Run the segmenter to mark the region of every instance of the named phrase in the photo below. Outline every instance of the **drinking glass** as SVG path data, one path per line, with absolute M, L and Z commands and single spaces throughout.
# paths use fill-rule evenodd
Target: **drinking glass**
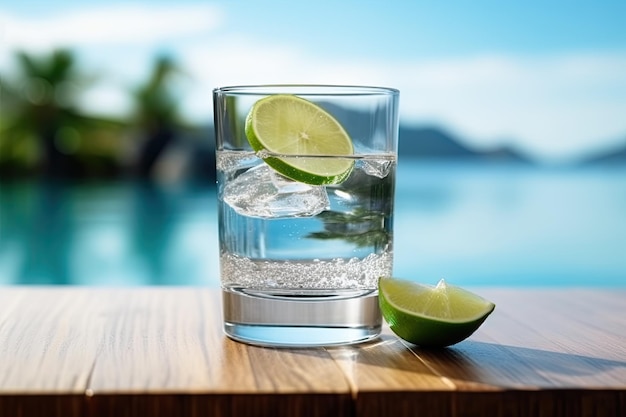
M 380 334 L 382 321 L 378 303 L 378 277 L 391 275 L 393 260 L 393 215 L 398 135 L 398 91 L 390 88 L 359 86 L 304 85 L 258 85 L 216 88 L 213 92 L 216 150 L 219 234 L 219 252 L 224 328 L 226 335 L 238 341 L 265 346 L 327 346 L 359 343 L 375 338 Z M 337 120 L 352 140 L 353 154 L 324 155 L 319 158 L 354 161 L 349 176 L 338 184 L 312 185 L 284 177 L 264 162 L 270 156 L 287 162 L 313 157 L 309 154 L 276 154 L 254 151 L 246 134 L 246 117 L 257 100 L 276 94 L 294 95 L 314 103 Z

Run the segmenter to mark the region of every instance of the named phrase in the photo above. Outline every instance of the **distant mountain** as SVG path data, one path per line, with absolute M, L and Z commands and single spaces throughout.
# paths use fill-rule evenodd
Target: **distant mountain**
M 399 154 L 403 156 L 407 156 L 423 158 L 442 158 L 440 157 L 471 158 L 476 157 L 478 154 L 469 148 L 463 145 L 449 134 L 438 128 L 428 127 L 415 128 L 415 127 L 400 126 L 399 133 Z
M 626 165 L 626 143 L 623 144 L 607 151 L 601 152 L 591 156 L 584 158 L 580 161 L 580 164 L 585 165 L 615 165 L 622 164 Z
M 462 141 L 454 137 L 442 129 L 435 127 L 414 127 L 401 125 L 399 131 L 399 153 L 400 157 L 404 157 L 430 159 L 460 159 L 490 162 L 525 163 L 533 163 L 531 158 L 509 147 L 499 147 L 486 150 L 476 150 L 462 144 Z
M 399 157 L 403 158 L 440 160 L 451 159 L 484 162 L 514 163 L 531 164 L 536 163 L 530 157 L 514 149 L 505 146 L 482 150 L 474 149 L 463 144 L 461 140 L 439 127 L 425 126 L 418 127 L 401 124 L 399 128 Z M 354 137 L 369 135 L 369 127 L 350 123 L 350 117 L 344 116 L 344 124 Z M 203 142 L 209 146 L 205 149 L 198 150 L 198 156 L 206 161 L 206 153 L 214 152 L 214 130 L 212 124 L 205 129 L 210 140 Z M 341 114 L 339 110 L 334 109 L 335 112 Z
M 440 128 L 435 126 L 412 126 L 400 123 L 399 132 L 399 158 L 448 159 L 470 160 L 484 162 L 516 163 L 529 164 L 536 163 L 531 158 L 509 147 L 500 147 L 484 150 L 473 149 L 463 144 L 463 141 Z M 362 118 L 358 110 L 340 108 L 331 103 L 318 103 L 339 120 L 350 134 L 354 137 L 367 137 L 370 133 L 371 126 L 362 123 Z

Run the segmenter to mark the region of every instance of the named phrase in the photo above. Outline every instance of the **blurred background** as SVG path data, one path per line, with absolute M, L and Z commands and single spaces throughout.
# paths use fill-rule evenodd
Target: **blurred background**
M 265 83 L 361 84 L 394 87 L 401 91 L 400 155 L 396 204 L 395 276 L 435 283 L 441 276 L 458 285 L 579 285 L 626 286 L 626 58 L 625 3 L 621 1 L 586 3 L 560 1 L 511 4 L 485 0 L 452 6 L 429 1 L 389 2 L 347 0 L 340 2 L 166 0 L 154 1 L 20 1 L 0 4 L 0 284 L 103 285 L 218 285 L 212 89 L 219 86 Z

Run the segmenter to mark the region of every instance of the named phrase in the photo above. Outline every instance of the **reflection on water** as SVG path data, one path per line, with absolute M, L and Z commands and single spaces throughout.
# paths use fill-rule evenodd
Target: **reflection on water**
M 25 284 L 158 285 L 183 284 L 192 285 L 217 284 L 217 236 L 215 191 L 213 187 L 191 186 L 171 189 L 143 183 L 70 184 L 52 183 L 5 184 L 0 190 L 0 284 Z
M 440 165 L 420 165 L 401 169 L 397 203 L 397 219 L 395 231 L 396 251 L 395 275 L 435 284 L 441 277 L 461 285 L 626 285 L 626 168 L 552 169 L 503 166 L 495 167 Z
M 552 170 L 524 167 L 465 166 L 450 164 L 415 164 L 399 164 L 395 224 L 395 275 L 434 283 L 441 277 L 460 285 L 626 285 L 626 168 L 604 169 Z M 217 227 L 215 191 L 210 184 L 167 187 L 138 183 L 62 184 L 58 182 L 0 183 L 0 284 L 157 285 L 218 285 Z

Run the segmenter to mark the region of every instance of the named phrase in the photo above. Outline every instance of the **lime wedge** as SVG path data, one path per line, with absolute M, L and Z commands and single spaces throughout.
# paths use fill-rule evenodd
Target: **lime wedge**
M 381 277 L 378 284 L 379 292 L 379 302 L 383 316 L 394 333 L 403 339 L 417 345 L 425 347 L 443 347 L 455 344 L 469 337 L 484 322 L 487 317 L 495 308 L 495 304 L 473 293 L 458 287 L 447 284 L 442 280 L 435 286 L 424 285 L 411 281 L 385 277 Z
M 282 175 L 299 182 L 316 185 L 338 184 L 348 177 L 354 165 L 354 159 L 340 157 L 353 155 L 353 144 L 348 134 L 338 121 L 321 107 L 309 101 L 294 95 L 278 94 L 259 99 L 252 107 L 246 119 L 245 132 L 251 146 L 267 164 Z

